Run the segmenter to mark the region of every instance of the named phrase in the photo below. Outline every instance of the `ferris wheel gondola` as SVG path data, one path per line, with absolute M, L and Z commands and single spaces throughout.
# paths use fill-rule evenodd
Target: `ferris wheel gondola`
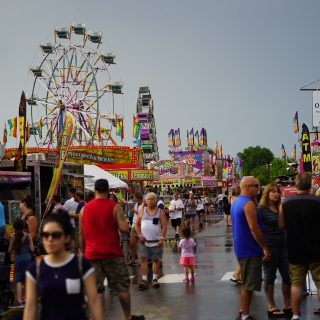
M 72 145 L 77 146 L 100 145 L 114 145 L 115 141 L 111 136 L 115 120 L 115 95 L 122 94 L 123 81 L 114 82 L 111 77 L 109 67 L 115 63 L 116 52 L 106 53 L 102 51 L 98 53 L 98 49 L 102 43 L 102 32 L 86 31 L 86 24 L 78 24 L 72 23 L 70 27 L 64 28 L 54 27 L 54 42 L 50 43 L 40 42 L 40 50 L 44 58 L 38 66 L 30 65 L 29 70 L 34 77 L 31 96 L 27 98 L 31 117 L 30 134 L 34 137 L 37 147 L 55 148 L 67 113 L 71 113 L 75 121 L 75 129 L 72 139 Z M 71 38 L 76 39 L 73 35 L 80 36 L 81 42 L 76 44 L 71 43 Z M 96 48 L 89 47 L 89 43 L 94 44 Z M 58 39 L 67 42 L 58 43 Z M 121 119 L 122 114 L 117 116 Z

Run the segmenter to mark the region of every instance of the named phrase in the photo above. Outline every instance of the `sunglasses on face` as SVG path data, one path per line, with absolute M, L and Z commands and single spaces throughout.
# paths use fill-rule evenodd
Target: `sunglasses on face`
M 63 234 L 63 232 L 59 231 L 55 231 L 51 233 L 47 232 L 41 232 L 40 236 L 42 237 L 40 238 L 43 238 L 48 239 L 51 235 L 52 239 L 57 240 L 61 238 Z
M 252 186 L 256 188 L 260 188 L 260 184 L 250 184 L 247 186 Z

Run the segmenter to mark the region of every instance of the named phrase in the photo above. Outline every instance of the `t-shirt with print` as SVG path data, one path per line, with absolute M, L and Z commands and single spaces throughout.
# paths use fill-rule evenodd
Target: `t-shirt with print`
M 196 245 L 196 242 L 191 238 L 187 239 L 183 239 L 179 241 L 179 246 L 182 250 L 181 253 L 181 257 L 194 257 L 194 254 L 193 249 Z
M 39 282 L 38 289 L 39 296 L 41 296 L 41 311 L 40 320 L 68 320 L 72 319 L 83 320 L 87 319 L 85 312 L 82 307 L 84 294 L 83 291 L 83 281 L 94 272 L 90 262 L 86 258 L 82 257 L 82 281 L 80 278 L 80 273 L 78 263 L 78 257 L 71 253 L 67 260 L 58 264 L 49 262 L 46 255 L 41 262 L 38 278 Z M 29 279 L 35 283 L 37 283 L 36 268 L 36 263 L 34 262 L 29 268 L 26 275 Z

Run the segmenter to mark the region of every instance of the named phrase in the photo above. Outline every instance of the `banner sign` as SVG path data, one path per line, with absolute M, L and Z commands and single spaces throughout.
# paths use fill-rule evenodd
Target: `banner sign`
M 320 126 L 320 92 L 318 91 L 313 91 L 313 106 L 312 108 L 313 122 L 312 122 L 314 127 L 316 127 Z
M 158 170 L 152 170 L 153 180 L 159 180 L 160 176 L 160 174 Z
M 203 180 L 202 182 L 202 186 L 214 186 L 214 181 L 212 180 L 213 181 L 207 180 Z
M 177 179 L 169 178 L 167 179 L 160 179 L 161 184 L 164 185 L 179 185 L 180 187 L 181 183 L 181 179 Z
M 182 184 L 185 185 L 190 185 L 201 186 L 201 178 L 183 178 L 182 180 Z
M 152 170 L 131 170 L 131 181 L 144 181 L 148 180 L 149 181 L 153 180 L 153 177 Z
M 313 172 L 319 172 L 318 163 L 320 159 L 320 146 L 318 145 L 318 141 L 315 141 L 311 143 L 312 162 L 312 168 Z
M 312 169 L 311 154 L 309 129 L 307 125 L 308 124 L 303 123 L 302 128 L 301 140 L 302 146 L 302 158 L 303 168 L 304 172 L 308 172 L 312 173 Z
M 180 164 L 172 161 L 170 160 L 161 160 L 157 162 L 152 164 L 152 168 L 158 170 L 160 175 L 167 175 L 180 174 Z
M 129 171 L 127 170 L 119 170 L 115 171 L 106 171 L 111 174 L 117 178 L 123 181 L 129 181 Z
M 203 152 L 201 151 L 185 151 L 181 152 L 173 152 L 172 155 L 172 160 L 175 162 L 182 162 L 186 164 L 188 168 L 188 169 L 187 175 L 199 177 L 204 174 L 203 173 Z
M 31 173 L 23 173 L 0 171 L 0 184 L 15 183 L 28 182 L 32 182 L 31 175 Z

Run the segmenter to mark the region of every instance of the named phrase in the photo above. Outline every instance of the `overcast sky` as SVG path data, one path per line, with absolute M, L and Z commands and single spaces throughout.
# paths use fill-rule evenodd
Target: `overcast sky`
M 73 21 L 77 23 L 86 22 L 88 30 L 103 31 L 103 43 L 100 49 L 116 51 L 117 66 L 113 66 L 113 81 L 123 80 L 123 97 L 116 97 L 116 112 L 125 114 L 125 141 L 119 144 L 132 146 L 132 116 L 135 112 L 135 103 L 140 86 L 149 86 L 154 101 L 158 143 L 161 158 L 168 159 L 167 135 L 171 128 L 180 128 L 182 144 L 186 145 L 186 130 L 199 130 L 203 127 L 207 129 L 209 147 L 213 147 L 216 140 L 223 145 L 223 154 L 235 155 L 246 147 L 260 145 L 268 148 L 279 158 L 281 154 L 281 143 L 285 146 L 288 156 L 297 140 L 297 134 L 293 134 L 292 121 L 294 113 L 298 110 L 300 127 L 305 121 L 312 130 L 312 92 L 301 92 L 300 88 L 320 78 L 320 67 L 317 62 L 320 56 L 319 24 L 320 0 L 304 1 L 290 0 L 276 1 L 220 0 L 197 1 L 181 0 L 88 1 L 58 0 L 53 1 L 25 0 L 6 1 L 2 0 L 0 14 L 1 73 L 0 82 L 1 101 L 0 106 L 0 133 L 2 138 L 4 121 L 17 115 L 21 90 L 31 93 L 33 78 L 28 72 L 29 64 L 40 64 L 42 58 L 38 46 L 40 41 L 52 42 L 54 26 L 65 27 Z M 7 147 L 14 147 L 18 144 L 14 138 L 9 137 Z M 309 87 L 320 88 L 320 81 Z

